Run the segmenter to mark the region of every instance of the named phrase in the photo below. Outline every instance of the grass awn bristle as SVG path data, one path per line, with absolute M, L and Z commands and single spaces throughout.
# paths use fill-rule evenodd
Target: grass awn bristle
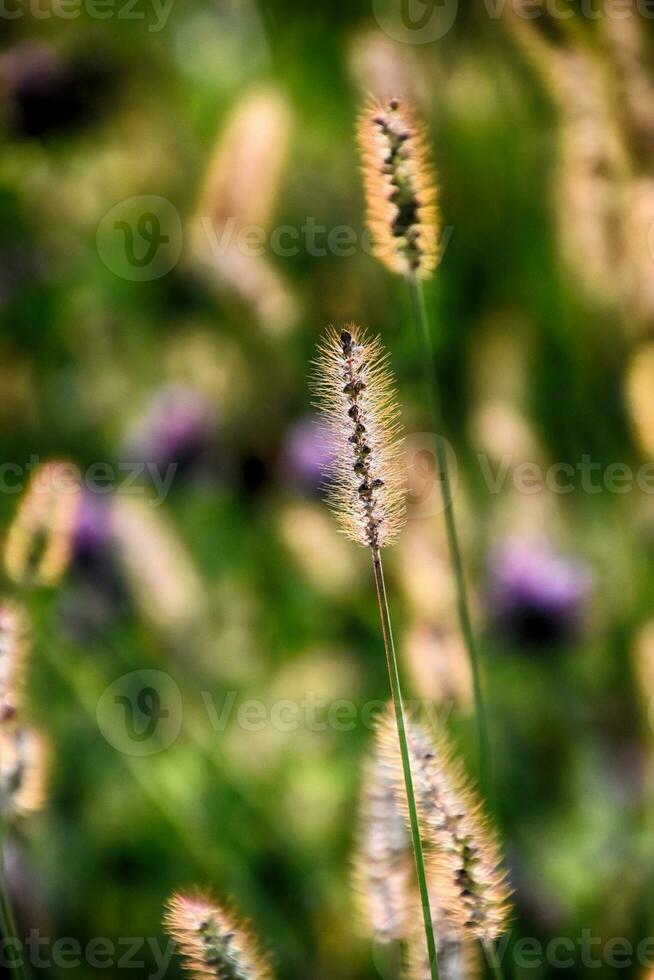
M 329 467 L 331 486 L 328 492 L 328 501 L 336 515 L 342 531 L 351 539 L 363 546 L 377 549 L 393 543 L 403 526 L 405 518 L 404 483 L 401 461 L 401 441 L 399 437 L 399 410 L 393 389 L 394 381 L 388 365 L 388 358 L 379 339 L 370 337 L 353 323 L 340 331 L 331 329 L 320 347 L 313 386 L 322 415 L 333 436 L 333 460 Z
M 384 944 L 407 938 L 411 930 L 409 921 L 412 895 L 416 888 L 410 837 L 406 828 L 402 811 L 397 802 L 393 775 L 384 760 L 376 757 L 369 761 L 365 773 L 360 805 L 360 820 L 354 882 L 365 932 Z
M 439 222 L 436 181 L 422 129 L 410 108 L 394 98 L 383 102 L 372 101 L 359 118 L 358 139 L 362 157 L 368 227 L 372 234 L 375 254 L 392 272 L 424 279 L 430 277 L 439 262 Z
M 416 801 L 426 845 L 436 853 L 437 863 L 433 869 L 438 872 L 431 881 L 441 908 L 448 908 L 452 922 L 464 932 L 474 936 L 487 948 L 502 935 L 508 924 L 510 891 L 507 884 L 498 840 L 463 769 L 443 735 L 432 739 L 422 726 L 411 722 L 406 727 L 414 781 Z M 378 750 L 394 769 L 396 786 L 401 788 L 402 770 L 397 747 L 397 733 L 394 719 L 389 714 L 378 730 Z
M 6 537 L 4 555 L 7 574 L 15 582 L 22 585 L 56 586 L 64 573 L 70 557 L 75 520 L 81 495 L 79 474 L 73 465 L 64 461 L 51 461 L 40 466 L 33 475 Z
M 164 917 L 164 927 L 178 945 L 187 972 L 195 980 L 272 980 L 272 972 L 248 926 L 241 923 L 232 913 L 216 903 L 212 897 L 202 892 L 185 893 L 177 892 L 169 898 Z

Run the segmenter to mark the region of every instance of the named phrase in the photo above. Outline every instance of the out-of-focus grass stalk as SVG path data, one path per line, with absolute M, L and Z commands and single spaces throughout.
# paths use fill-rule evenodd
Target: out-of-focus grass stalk
M 487 961 L 494 977 L 498 980 L 504 980 L 504 973 L 502 965 L 495 948 L 491 943 L 488 943 L 483 946 Z
M 401 531 L 406 515 L 398 405 L 394 391 L 394 380 L 388 365 L 388 357 L 379 339 L 371 337 L 352 322 L 340 332 L 330 329 L 320 347 L 313 384 L 318 406 L 334 440 L 333 457 L 329 469 L 331 481 L 328 500 L 342 532 L 355 543 L 370 550 L 372 561 L 392 698 L 395 714 L 404 785 L 408 804 L 409 821 L 424 920 L 424 925 L 432 980 L 440 980 L 418 812 L 416 804 L 402 700 L 401 687 L 380 550 L 393 543 Z
M 207 869 L 207 856 L 211 854 L 214 844 L 197 825 L 192 826 L 184 820 L 184 815 L 153 774 L 148 758 L 132 757 L 118 750 L 116 754 L 141 791 L 175 835 L 191 861 L 204 873 Z M 47 636 L 51 638 L 48 642 L 39 645 L 38 655 L 46 658 L 51 666 L 69 688 L 85 714 L 92 722 L 97 723 L 97 697 L 85 687 L 83 679 L 71 663 L 69 651 L 59 650 L 53 630 L 47 626 L 49 618 L 42 609 L 40 615 L 33 613 L 33 628 L 35 636 Z M 237 874 L 251 892 L 256 891 L 257 883 L 246 862 L 236 859 L 230 868 L 222 868 L 225 873 Z M 240 791 L 225 766 L 221 766 L 205 752 L 205 758 L 213 763 L 214 771 L 220 776 L 221 784 Z M 269 821 L 265 828 L 270 838 L 274 840 L 275 829 Z M 278 929 L 285 924 L 278 916 Z M 276 847 L 281 847 L 281 838 L 276 838 Z M 246 805 L 250 799 L 240 794 Z M 132 670 L 137 668 L 124 658 Z M 193 738 L 194 744 L 199 746 L 198 738 Z M 185 723 L 184 734 L 188 734 L 188 727 Z M 23 976 L 19 980 L 28 980 Z
M 435 451 L 441 481 L 444 517 L 449 551 L 456 585 L 457 607 L 460 624 L 469 657 L 473 680 L 479 753 L 480 786 L 489 803 L 493 800 L 492 791 L 491 762 L 486 707 L 481 674 L 480 660 L 470 614 L 470 607 L 463 563 L 453 507 L 452 488 L 446 446 L 442 436 L 443 427 L 440 394 L 435 368 L 432 341 L 422 282 L 417 276 L 409 274 L 407 280 L 410 292 L 426 390 L 435 431 Z
M 456 587 L 459 619 L 472 670 L 478 731 L 480 783 L 486 796 L 490 789 L 488 733 L 479 661 L 472 626 L 462 560 L 453 510 L 451 483 L 445 447 L 440 437 L 442 430 L 440 399 L 434 367 L 431 341 L 422 285 L 422 280 L 431 278 L 440 260 L 439 234 L 440 230 L 437 183 L 428 148 L 428 138 L 413 109 L 395 98 L 384 101 L 373 101 L 366 106 L 359 119 L 358 138 L 362 161 L 368 227 L 372 233 L 375 255 L 390 271 L 407 279 L 414 308 L 420 354 L 425 374 L 426 389 L 435 428 L 437 459 L 441 476 L 447 539 Z
M 439 980 L 439 974 L 433 925 L 419 821 L 415 800 L 408 745 L 407 741 L 400 679 L 395 650 L 389 607 L 387 598 L 380 549 L 372 548 L 372 556 L 375 582 L 390 684 L 397 728 L 408 807 L 410 827 L 423 915 L 429 960 L 432 980 Z
M 5 954 L 7 967 L 13 977 L 17 980 L 25 980 L 26 976 L 21 957 L 21 950 L 14 948 L 11 954 L 8 953 L 10 946 L 21 945 L 17 929 L 16 922 L 6 880 L 4 856 L 4 838 L 3 829 L 0 827 L 0 931 L 5 944 Z

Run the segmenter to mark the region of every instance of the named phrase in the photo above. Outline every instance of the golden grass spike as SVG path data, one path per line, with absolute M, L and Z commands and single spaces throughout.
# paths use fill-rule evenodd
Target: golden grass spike
M 248 926 L 241 924 L 233 914 L 217 904 L 213 898 L 205 893 L 199 891 L 190 893 L 176 892 L 168 900 L 164 916 L 164 927 L 178 945 L 186 970 L 194 980 L 272 980 L 272 972 Z
M 7 574 L 14 581 L 24 585 L 55 586 L 66 569 L 70 556 L 75 519 L 81 495 L 79 471 L 73 464 L 60 460 L 48 462 L 38 467 L 32 477 L 7 534 L 4 555 Z
M 463 769 L 443 735 L 433 739 L 419 724 L 411 722 L 406 725 L 417 806 L 426 846 L 434 849 L 435 857 L 431 886 L 441 909 L 447 909 L 455 927 L 487 944 L 491 943 L 505 931 L 509 915 L 509 891 L 503 866 L 499 842 Z M 393 768 L 397 787 L 402 786 L 402 771 L 394 719 L 389 715 L 380 726 L 378 733 L 378 750 Z
M 43 807 L 47 794 L 47 778 L 49 766 L 49 754 L 47 742 L 40 733 L 30 728 L 2 727 L 0 731 L 0 815 L 4 821 L 8 822 L 39 810 Z
M 124 571 L 138 609 L 158 629 L 173 636 L 182 636 L 201 625 L 205 612 L 205 596 L 202 580 L 182 540 L 161 508 L 152 507 L 145 499 L 118 494 L 112 502 L 111 517 L 114 546 L 119 565 Z
M 474 980 L 481 975 L 480 948 L 475 939 L 455 924 L 450 914 L 450 909 L 456 901 L 456 894 L 453 887 L 448 909 L 442 907 L 443 895 L 442 889 L 443 875 L 438 854 L 432 852 L 427 855 L 426 871 L 430 889 L 430 897 L 434 930 L 437 940 L 437 951 L 440 980 Z M 409 939 L 407 961 L 407 980 L 431 980 L 431 973 L 423 930 L 414 926 Z M 411 911 L 411 921 L 420 924 L 420 911 L 417 891 Z
M 431 163 L 422 125 L 417 121 L 411 108 L 394 98 L 383 102 L 374 101 L 368 104 L 359 119 L 358 139 L 362 160 L 368 225 L 373 237 L 373 244 L 376 255 L 392 272 L 424 278 L 430 277 L 439 262 L 439 218 L 435 172 Z
M 648 342 L 639 347 L 632 356 L 627 369 L 626 386 L 627 402 L 633 433 L 644 455 L 650 458 L 654 457 L 654 343 Z
M 406 827 L 402 810 L 397 801 L 393 775 L 384 760 L 374 757 L 366 767 L 360 805 L 360 822 L 357 851 L 355 858 L 354 881 L 364 932 L 384 943 L 405 939 L 411 933 L 410 918 L 416 886 L 411 841 Z
M 353 323 L 339 332 L 331 328 L 320 348 L 313 385 L 324 420 L 331 431 L 333 443 L 333 459 L 328 471 L 331 484 L 327 497 L 343 531 L 350 539 L 364 546 L 376 549 L 393 543 L 405 522 L 405 493 L 400 451 L 399 410 L 395 396 L 393 377 L 388 366 L 388 357 L 379 339 L 370 337 Z
M 27 646 L 27 627 L 22 610 L 12 602 L 0 601 L 0 723 L 5 722 L 14 717 L 19 699 L 20 689 L 22 683 Z

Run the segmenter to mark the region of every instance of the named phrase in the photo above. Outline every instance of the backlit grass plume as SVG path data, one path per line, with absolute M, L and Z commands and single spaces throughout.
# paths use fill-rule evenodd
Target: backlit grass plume
M 164 917 L 164 927 L 178 945 L 186 970 L 194 980 L 272 980 L 272 972 L 248 927 L 240 923 L 234 916 L 216 903 L 213 898 L 200 892 L 186 893 L 176 892 L 168 900 Z
M 79 475 L 75 467 L 64 461 L 51 461 L 40 466 L 34 473 L 7 534 L 4 555 L 7 574 L 14 581 L 22 585 L 34 585 L 55 586 L 66 569 L 70 555 L 75 518 L 81 497 Z
M 442 873 L 438 856 L 432 852 L 427 859 L 427 875 L 432 893 L 432 913 L 434 917 L 434 929 L 438 939 L 438 960 L 441 980 L 473 980 L 481 975 L 480 950 L 478 943 L 468 934 L 456 926 L 450 915 L 450 909 L 442 907 Z M 420 929 L 414 928 L 408 942 L 407 971 L 407 980 L 430 980 L 430 967 L 424 937 Z M 410 910 L 410 918 L 414 923 L 419 921 L 419 911 L 414 902 Z M 453 906 L 456 900 L 453 888 L 450 903 Z M 441 887 L 434 889 L 434 883 L 438 883 Z
M 487 950 L 492 949 L 492 943 L 506 930 L 509 913 L 509 893 L 498 840 L 463 769 L 443 735 L 433 739 L 419 724 L 408 723 L 406 728 L 415 787 L 416 801 L 426 845 L 435 852 L 436 862 L 431 869 L 436 873 L 431 882 L 441 907 L 448 910 L 448 916 L 456 928 L 479 939 Z M 396 787 L 401 787 L 402 772 L 397 746 L 397 736 L 394 719 L 389 715 L 378 730 L 378 746 L 380 754 L 394 768 Z
M 393 388 L 393 379 L 383 347 L 378 338 L 371 338 L 356 325 L 350 324 L 340 332 L 331 329 L 320 347 L 314 382 L 319 407 L 333 438 L 333 459 L 329 467 L 331 483 L 328 500 L 344 533 L 362 546 L 378 549 L 393 542 L 405 522 L 404 484 L 400 460 L 399 411 Z
M 15 715 L 19 688 L 22 681 L 26 647 L 26 624 L 21 610 L 12 602 L 2 601 L 0 605 L 0 724 L 9 720 Z
M 626 381 L 626 397 L 633 433 L 644 455 L 654 458 L 654 343 L 649 342 L 637 348 L 628 365 Z
M 411 842 L 402 811 L 397 802 L 395 780 L 392 771 L 383 759 L 375 757 L 366 767 L 360 805 L 360 823 L 354 873 L 354 884 L 360 908 L 363 927 L 366 933 L 383 943 L 405 939 L 411 931 L 409 920 L 413 893 L 417 893 L 411 848 Z
M 365 108 L 360 118 L 358 136 L 362 157 L 368 224 L 373 236 L 376 256 L 393 272 L 404 275 L 410 294 L 418 340 L 420 360 L 435 433 L 434 452 L 439 472 L 445 525 L 452 569 L 456 585 L 459 622 L 470 662 L 474 690 L 482 789 L 487 790 L 490 753 L 480 663 L 473 630 L 462 557 L 452 499 L 452 483 L 444 440 L 440 390 L 435 369 L 430 327 L 423 286 L 438 264 L 440 257 L 438 243 L 439 220 L 436 177 L 431 164 L 423 129 L 410 108 L 396 98 L 383 101 L 374 101 Z
M 407 980 L 430 980 L 431 970 L 424 932 L 420 926 L 421 918 L 419 895 L 412 859 L 410 837 L 405 823 L 406 799 L 403 786 L 396 779 L 396 765 L 378 753 L 367 763 L 361 799 L 359 839 L 355 863 L 355 886 L 366 933 L 380 942 L 407 941 Z M 444 877 L 439 854 L 433 851 L 426 856 L 426 872 L 430 893 L 431 914 L 437 943 L 438 968 L 441 980 L 470 980 L 480 974 L 479 948 L 475 938 L 461 928 L 449 911 L 458 903 L 456 884 L 450 877 Z
M 384 102 L 373 101 L 366 107 L 359 120 L 358 135 L 363 165 L 368 225 L 372 234 L 376 256 L 393 272 L 427 279 L 437 266 L 439 258 L 438 236 L 439 230 L 436 183 L 422 128 L 408 106 L 394 98 Z
M 0 727 L 0 816 L 3 823 L 11 823 L 17 818 L 24 817 L 41 809 L 46 801 L 49 753 L 46 741 L 42 735 L 32 728 L 11 727 L 6 729 Z
M 354 541 L 370 549 L 390 686 L 397 725 L 397 734 L 426 940 L 432 980 L 439 980 L 436 950 L 408 747 L 406 742 L 401 686 L 382 562 L 381 549 L 395 540 L 405 520 L 405 493 L 399 457 L 400 446 L 397 408 L 387 357 L 379 340 L 368 336 L 351 323 L 339 333 L 332 328 L 321 346 L 314 385 L 326 425 L 331 432 L 332 463 L 328 469 L 333 482 L 328 497 L 344 533 Z

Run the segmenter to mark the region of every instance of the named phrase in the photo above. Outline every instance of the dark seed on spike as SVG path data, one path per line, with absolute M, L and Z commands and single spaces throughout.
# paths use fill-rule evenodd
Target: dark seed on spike
M 359 408 L 354 404 L 348 411 L 348 416 L 356 422 L 359 418 L 360 412 Z
M 352 340 L 352 336 L 350 332 L 345 329 L 341 331 L 340 338 L 341 342 L 344 347 L 348 347 L 351 346 Z

